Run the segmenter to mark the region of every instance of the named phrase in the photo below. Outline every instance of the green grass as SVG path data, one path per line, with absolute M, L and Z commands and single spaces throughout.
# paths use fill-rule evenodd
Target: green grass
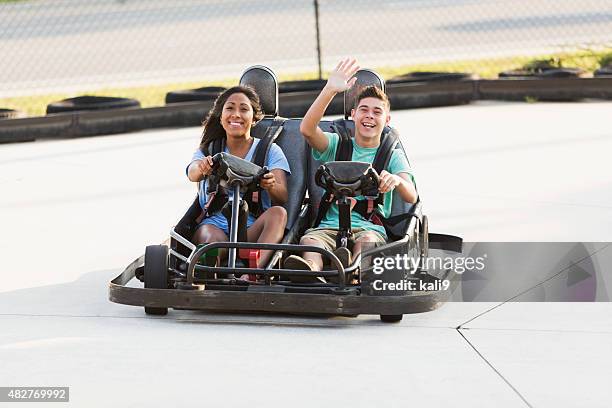
M 430 71 L 463 72 L 471 73 L 481 78 L 496 78 L 499 72 L 519 68 L 535 60 L 543 60 L 554 59 L 559 61 L 563 67 L 576 67 L 591 72 L 600 67 L 600 60 L 612 61 L 612 53 L 610 49 L 594 50 L 587 50 L 532 56 L 520 56 L 500 58 L 419 64 L 396 66 L 386 66 L 372 67 L 386 79 L 413 71 Z M 28 116 L 40 116 L 45 114 L 46 107 L 49 103 L 80 95 L 87 95 L 126 97 L 139 100 L 143 107 L 163 106 L 166 93 L 173 90 L 192 89 L 207 86 L 231 86 L 236 84 L 236 79 L 226 79 L 228 80 L 173 83 L 158 85 L 85 91 L 76 94 L 64 93 L 15 97 L 7 98 L 0 98 L 0 108 L 9 108 L 26 112 Z M 279 74 L 279 81 L 285 81 L 303 79 L 313 79 L 317 77 L 316 71 L 285 75 Z
M 608 65 L 612 65 L 612 52 L 610 52 L 604 54 L 599 57 L 598 61 L 601 67 L 607 66 Z

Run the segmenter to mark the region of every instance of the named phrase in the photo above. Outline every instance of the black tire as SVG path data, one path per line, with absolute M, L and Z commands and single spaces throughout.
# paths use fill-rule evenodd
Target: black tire
M 594 73 L 594 77 L 612 77 L 612 65 L 608 65 L 597 69 Z
M 578 78 L 584 74 L 583 70 L 576 68 L 544 68 L 540 70 L 519 69 L 517 70 L 504 71 L 498 74 L 499 79 L 522 79 L 537 78 L 542 79 L 565 78 Z
M 0 120 L 7 119 L 13 119 L 23 117 L 25 116 L 23 112 L 16 110 L 4 108 L 0 108 Z
M 416 71 L 393 77 L 387 81 L 388 84 L 410 82 L 427 82 L 450 81 L 466 80 L 472 78 L 471 74 L 465 73 L 440 72 Z
M 145 288 L 160 289 L 168 289 L 168 246 L 160 245 L 147 246 L 145 251 L 144 280 Z M 166 315 L 168 311 L 168 308 L 152 307 L 145 306 L 145 313 L 149 315 Z
M 93 96 L 85 95 L 66 99 L 47 105 L 46 113 L 50 114 L 71 112 L 80 111 L 92 111 L 118 109 L 131 108 L 140 108 L 140 102 L 134 99 L 128 98 L 97 96 Z
M 399 314 L 401 315 L 380 315 L 380 319 L 382 322 L 389 323 L 396 323 L 401 321 L 403 317 L 403 315 Z
M 165 101 L 166 104 L 185 102 L 210 101 L 217 99 L 218 95 L 227 89 L 224 87 L 212 86 L 210 87 L 204 87 L 195 89 L 171 91 L 166 94 Z
M 279 93 L 297 92 L 314 91 L 321 91 L 325 85 L 327 81 L 320 79 L 312 79 L 314 80 L 309 80 L 287 81 L 279 83 Z

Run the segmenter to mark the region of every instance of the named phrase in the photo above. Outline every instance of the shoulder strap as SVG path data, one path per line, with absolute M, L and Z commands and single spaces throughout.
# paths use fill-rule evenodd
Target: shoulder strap
M 387 169 L 392 155 L 399 141 L 399 133 L 394 129 L 386 127 L 381 136 L 381 141 L 375 155 L 373 162 L 373 166 L 379 175 L 383 170 Z M 384 204 L 384 194 L 378 194 L 378 197 L 374 200 L 361 200 L 352 208 L 356 212 L 366 219 L 372 220 L 378 205 Z
M 209 156 L 207 155 L 213 156 L 218 153 L 223 151 L 225 148 L 225 138 L 219 138 L 215 139 L 207 146 L 203 152 L 205 156 Z
M 338 145 L 336 150 L 335 159 L 337 161 L 350 161 L 352 158 L 353 147 L 352 140 L 352 136 L 350 131 L 347 127 L 344 119 L 339 119 L 332 122 L 331 126 L 333 131 L 338 134 L 339 138 Z M 318 227 L 320 223 L 328 211 L 334 200 L 334 196 L 330 193 L 326 191 L 321 198 L 317 211 L 313 227 Z
M 352 157 L 353 146 L 352 141 L 352 136 L 350 130 L 347 128 L 345 120 L 340 119 L 332 122 L 332 128 L 339 136 L 339 140 L 336 152 L 335 159 L 337 161 L 351 161 Z
M 275 118 L 272 122 L 259 142 L 253 155 L 252 162 L 260 167 L 264 167 L 268 159 L 270 148 L 282 132 L 286 119 L 282 118 Z M 258 188 L 254 191 L 250 191 L 244 194 L 243 199 L 248 203 L 249 211 L 255 216 L 259 216 L 264 210 L 263 205 L 263 201 L 261 197 L 261 188 Z
M 376 171 L 380 174 L 383 170 L 387 169 L 393 152 L 395 149 L 399 141 L 399 137 L 398 132 L 394 129 L 390 128 L 386 128 L 383 132 L 381 136 L 381 141 L 379 146 L 376 152 L 373 162 L 373 166 Z
M 254 153 L 252 162 L 258 166 L 263 167 L 267 161 L 269 151 L 271 146 L 282 132 L 284 124 L 287 119 L 279 118 L 275 118 L 272 123 L 268 128 L 258 144 Z

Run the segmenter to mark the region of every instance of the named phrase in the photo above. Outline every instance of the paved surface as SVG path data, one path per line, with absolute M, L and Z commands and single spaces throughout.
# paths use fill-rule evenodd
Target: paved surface
M 437 311 L 411 316 L 396 325 L 382 325 L 374 315 L 354 319 L 224 314 L 172 311 L 164 318 L 146 317 L 141 309 L 107 302 L 107 283 L 150 244 L 161 242 L 196 193 L 184 176 L 184 167 L 199 140 L 199 128 L 148 131 L 126 135 L 0 146 L 0 216 L 3 283 L 0 287 L 0 386 L 69 385 L 72 406 L 271 406 L 458 406 L 609 407 L 608 379 L 612 373 L 611 303 L 448 303 Z M 392 120 L 404 135 L 433 231 L 459 234 L 469 241 L 599 241 L 585 248 L 612 263 L 612 168 L 606 158 L 612 149 L 612 134 L 606 120 L 612 103 L 558 104 L 480 104 L 460 107 L 394 112 Z
M 317 71 L 316 34 L 312 0 L 202 1 L 126 0 L 122 1 L 44 0 L 0 5 L 0 48 L 6 57 L 0 59 L 0 97 L 22 94 L 80 91 L 103 87 L 142 85 L 238 77 L 247 65 L 264 63 L 280 73 Z M 526 55 L 586 45 L 603 46 L 612 42 L 612 0 L 537 0 L 531 1 L 499 0 L 408 0 L 402 1 L 336 0 L 320 2 L 320 35 L 324 69 L 331 69 L 342 56 L 357 56 L 362 66 L 377 67 L 382 63 L 394 66 L 441 60 L 470 60 L 483 57 Z

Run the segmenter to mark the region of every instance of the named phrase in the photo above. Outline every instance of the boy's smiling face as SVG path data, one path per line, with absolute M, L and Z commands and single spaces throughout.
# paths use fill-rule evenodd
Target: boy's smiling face
M 365 141 L 373 141 L 373 139 L 380 137 L 384 128 L 390 121 L 390 115 L 388 107 L 384 101 L 374 97 L 367 97 L 360 100 L 356 108 L 352 110 L 351 115 L 355 124 L 355 135 L 358 143 L 361 138 Z

